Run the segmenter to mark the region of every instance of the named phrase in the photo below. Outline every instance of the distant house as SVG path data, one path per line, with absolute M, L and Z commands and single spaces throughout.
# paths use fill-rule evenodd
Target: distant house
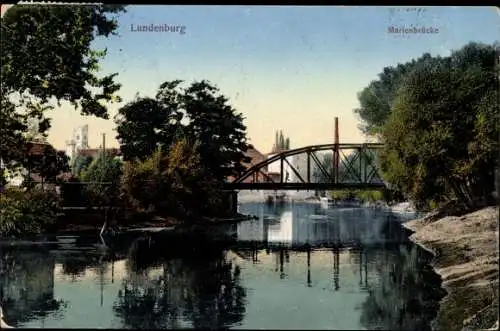
M 245 156 L 249 157 L 251 159 L 250 162 L 241 164 L 247 169 L 257 164 L 266 160 L 266 156 L 259 151 L 252 145 L 250 145 L 248 149 L 245 153 Z M 259 172 L 256 176 L 258 182 L 263 182 L 267 181 L 265 175 Z M 253 182 L 253 176 L 249 176 L 251 177 L 246 178 L 243 182 Z M 234 176 L 229 176 L 227 179 L 228 182 L 232 182 L 235 178 Z M 266 175 L 267 173 L 267 168 L 262 169 L 262 170 Z
M 84 156 L 91 157 L 94 159 L 102 152 L 102 148 L 85 148 L 83 149 L 79 149 L 77 152 L 77 156 Z M 120 149 L 118 148 L 106 148 L 106 153 L 115 157 L 120 157 L 121 159 L 122 154 Z
M 269 164 L 268 165 L 267 169 L 268 171 L 268 175 L 272 181 L 276 182 L 280 182 L 281 175 L 281 166 L 279 161 L 276 161 Z M 270 159 L 281 151 L 278 151 L 278 153 L 274 152 L 266 154 L 266 159 Z M 287 163 L 284 163 L 284 170 L 285 174 L 290 172 L 289 171 L 289 167 Z M 286 175 L 284 175 L 284 180 L 286 177 Z
M 22 183 L 26 175 L 30 176 L 32 181 L 39 183 L 41 183 L 42 179 L 40 175 L 36 172 L 32 172 L 31 169 L 20 168 L 16 171 L 8 173 L 7 178 L 8 184 L 12 186 L 20 186 Z M 29 156 L 40 156 L 44 153 L 47 148 L 53 148 L 51 144 L 40 142 L 28 142 L 26 145 L 26 154 Z
M 286 160 L 283 164 L 283 181 L 293 183 L 302 182 L 302 180 L 306 181 L 308 177 L 308 155 L 305 153 L 285 157 Z M 280 160 L 276 160 L 268 165 L 268 174 L 271 179 L 276 182 L 281 182 L 281 164 Z M 318 168 L 315 162 L 311 160 L 309 165 L 309 169 L 311 177 L 311 179 L 313 174 Z M 273 157 L 279 153 L 286 152 L 286 150 L 282 150 L 277 152 L 273 152 L 266 155 L 266 158 L 269 159 Z

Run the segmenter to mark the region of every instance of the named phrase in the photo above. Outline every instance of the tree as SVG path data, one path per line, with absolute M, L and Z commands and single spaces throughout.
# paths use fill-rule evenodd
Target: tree
M 123 197 L 134 207 L 139 211 L 149 211 L 153 210 L 158 214 L 178 217 L 188 221 L 195 219 L 201 216 L 221 215 L 222 209 L 221 183 L 217 181 L 213 175 L 209 173 L 201 162 L 198 143 L 192 143 L 184 138 L 175 142 L 165 154 L 160 147 L 153 155 L 144 161 L 136 160 L 126 162 L 122 182 Z
M 101 78 L 96 75 L 99 68 L 98 64 L 100 59 L 105 56 L 106 51 L 96 51 L 91 48 L 92 41 L 101 36 L 107 37 L 115 32 L 117 28 L 116 18 L 110 16 L 124 11 L 124 6 L 117 5 L 67 6 L 15 5 L 7 10 L 1 19 L 1 90 L 0 97 L 1 101 L 0 114 L 2 145 L 0 156 L 7 167 L 14 167 L 22 161 L 25 142 L 23 135 L 27 128 L 27 119 L 35 117 L 44 124 L 39 128 L 39 132 L 49 129 L 50 123 L 39 111 L 46 109 L 52 99 L 71 102 L 83 114 L 107 118 L 106 102 L 119 99 L 115 94 L 121 86 L 114 81 L 116 74 L 111 74 Z
M 118 203 L 119 195 L 120 181 L 123 170 L 121 160 L 112 156 L 107 153 L 101 152 L 96 159 L 92 162 L 88 168 L 83 174 L 84 181 L 88 182 L 87 187 L 87 191 L 90 196 L 90 202 L 93 204 L 109 206 Z
M 493 46 L 470 43 L 447 58 L 441 58 L 415 69 L 406 76 L 402 85 L 397 93 L 391 115 L 381 131 L 385 146 L 382 165 L 386 179 L 404 192 L 421 207 L 450 200 L 457 200 L 468 207 L 475 206 L 478 198 L 483 199 L 488 197 L 494 189 L 494 171 L 499 153 L 498 138 L 500 130 L 498 108 L 498 68 L 495 62 L 496 52 Z
M 353 110 L 360 118 L 363 123 L 360 128 L 365 133 L 371 135 L 377 135 L 382 127 L 387 121 L 391 113 L 396 93 L 401 84 L 404 77 L 408 72 L 429 62 L 434 63 L 439 60 L 439 57 L 433 58 L 430 54 L 426 53 L 419 58 L 403 64 L 399 64 L 394 67 L 387 67 L 378 75 L 378 79 L 373 81 L 358 94 L 358 100 L 360 104 L 359 108 Z
M 56 182 L 56 177 L 61 174 L 69 171 L 69 159 L 63 151 L 57 151 L 53 146 L 49 145 L 44 145 L 44 147 L 40 154 L 28 154 L 26 163 L 29 166 L 30 172 L 39 174 L 43 182 L 54 183 Z M 28 146 L 32 146 L 29 143 Z
M 157 211 L 161 211 L 162 207 L 162 202 L 166 207 L 170 206 L 171 197 L 170 190 L 170 182 L 162 178 L 161 173 L 165 166 L 161 161 L 164 152 L 159 147 L 150 157 L 143 161 L 136 159 L 124 162 L 123 173 L 121 180 L 121 195 L 127 203 L 137 211 L 140 212 L 153 210 Z
M 171 147 L 167 156 L 163 162 L 167 164 L 167 167 L 163 173 L 163 177 L 168 179 L 173 184 L 171 193 L 176 197 L 177 205 L 179 209 L 180 216 L 219 216 L 224 214 L 222 207 L 223 200 L 221 194 L 222 190 L 221 183 L 213 173 L 203 164 L 200 152 L 201 144 L 197 142 L 193 143 L 186 138 L 177 142 Z
M 321 183 L 325 183 L 331 181 L 331 179 L 330 179 L 333 175 L 333 158 L 332 154 L 328 153 L 329 154 L 324 154 L 322 158 L 320 159 L 321 165 L 326 171 L 326 174 L 322 171 L 320 167 L 314 167 L 313 176 L 315 182 Z
M 27 118 L 27 130 L 25 138 L 29 141 L 35 142 L 46 143 L 47 141 L 47 131 L 50 126 L 50 118 L 44 118 L 43 114 L 48 110 L 54 109 L 50 106 L 33 105 L 34 108 L 39 108 L 32 112 L 31 111 L 31 116 Z M 38 113 L 35 116 L 35 111 Z
M 222 182 L 229 176 L 237 176 L 247 169 L 241 164 L 250 162 L 250 158 L 245 156 L 248 147 L 246 135 L 246 127 L 243 123 L 243 116 L 228 104 L 228 99 L 222 95 L 217 87 L 212 85 L 207 81 L 203 80 L 191 84 L 183 93 L 183 106 L 188 122 L 186 129 L 191 141 L 198 141 L 201 161 L 210 173 L 214 175 L 216 179 Z
M 117 124 L 117 138 L 120 143 L 120 148 L 124 156 L 124 160 L 130 160 L 137 158 L 142 161 L 151 156 L 156 149 L 161 146 L 169 147 L 172 143 L 180 126 L 178 119 L 178 105 L 169 104 L 155 99 L 147 98 L 138 98 L 118 110 L 118 114 L 115 120 Z
M 96 75 L 99 59 L 105 56 L 106 51 L 96 51 L 91 49 L 91 43 L 96 37 L 114 35 L 118 25 L 115 19 L 106 15 L 124 12 L 124 6 L 116 5 L 68 6 L 17 5 L 10 8 L 1 19 L 2 49 L 2 92 L 8 94 L 15 92 L 22 94 L 27 91 L 31 96 L 39 98 L 45 103 L 51 98 L 72 102 L 76 107 L 80 106 L 83 114 L 90 114 L 106 118 L 108 113 L 100 101 L 111 101 L 121 85 L 114 83 L 115 73 L 99 79 Z M 99 93 L 92 93 L 89 87 L 103 90 Z
M 23 117 L 15 112 L 15 105 L 4 97 L 3 95 L 0 95 L 0 137 L 1 141 L 0 146 L 0 158 L 2 165 L 2 171 L 0 171 L 0 187 L 6 184 L 6 170 L 16 170 L 15 168 L 20 167 L 25 157 L 26 139 L 25 141 L 24 133 L 27 127 L 24 122 Z
M 291 149 L 290 148 L 290 141 L 289 137 L 285 137 L 282 130 L 277 130 L 275 134 L 275 142 L 272 149 L 272 153 L 279 153 L 283 151 Z
M 241 114 L 236 112 L 228 103 L 228 99 L 219 93 L 219 89 L 206 81 L 194 82 L 186 88 L 182 88 L 180 79 L 162 83 L 155 98 L 139 98 L 119 110 L 119 115 L 116 119 L 118 134 L 117 138 L 120 142 L 121 149 L 126 160 L 137 158 L 144 160 L 156 149 L 160 146 L 166 151 L 176 142 L 183 138 L 198 143 L 197 150 L 202 164 L 217 180 L 222 181 L 231 175 L 237 175 L 245 169 L 242 163 L 251 161 L 244 154 L 248 147 L 246 137 L 246 128 Z
M 92 163 L 94 159 L 90 156 L 86 156 L 78 155 L 75 159 L 73 165 L 73 173 L 78 177 L 80 177 L 88 168 Z

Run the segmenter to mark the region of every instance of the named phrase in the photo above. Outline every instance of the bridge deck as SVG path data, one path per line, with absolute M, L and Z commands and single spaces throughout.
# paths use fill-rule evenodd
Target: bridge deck
M 224 188 L 228 190 L 325 190 L 348 189 L 382 189 L 386 187 L 384 183 L 281 183 L 269 182 L 257 183 L 234 182 L 230 183 L 225 183 Z

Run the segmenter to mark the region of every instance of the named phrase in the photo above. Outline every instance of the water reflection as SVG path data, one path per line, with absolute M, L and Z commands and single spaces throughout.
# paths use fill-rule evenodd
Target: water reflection
M 315 247 L 351 246 L 360 245 L 371 246 L 379 244 L 398 243 L 406 240 L 406 235 L 397 222 L 393 221 L 398 218 L 389 211 L 360 208 L 345 208 L 323 209 L 318 204 L 308 203 L 298 203 L 272 206 L 258 203 L 249 203 L 241 206 L 240 211 L 247 214 L 258 215 L 260 219 L 245 222 L 238 224 L 237 233 L 239 242 L 264 242 L 270 245 L 284 245 L 295 248 L 309 245 Z
M 245 311 L 245 290 L 240 284 L 240 269 L 229 261 L 225 260 L 223 252 L 211 253 L 207 255 L 190 254 L 181 258 L 172 259 L 162 264 L 161 271 L 156 275 L 152 275 L 145 271 L 136 273 L 129 270 L 128 275 L 122 281 L 122 287 L 119 292 L 113 309 L 119 317 L 123 319 L 123 326 L 133 328 L 146 328 L 150 329 L 190 327 L 206 329 L 225 328 L 241 321 Z M 191 321 L 191 325 L 186 324 Z
M 415 246 L 405 245 L 400 245 L 398 249 L 392 250 L 390 254 L 380 253 L 374 257 L 374 272 L 378 273 L 377 282 L 367 288 L 368 296 L 362 307 L 361 323 L 367 328 L 373 330 L 393 329 L 408 330 L 431 330 L 429 321 L 435 318 L 438 307 L 438 301 L 446 294 L 440 287 L 440 279 L 424 261 L 421 251 Z
M 38 320 L 42 323 L 49 315 L 57 313 L 64 308 L 64 301 L 54 299 L 54 276 L 53 271 L 55 264 L 55 259 L 47 251 L 41 250 L 34 251 L 2 247 L 0 258 L 0 304 L 3 308 L 4 314 L 8 318 L 9 324 L 16 326 L 31 320 Z
M 159 240 L 148 242 L 143 237 L 132 243 L 118 245 L 113 251 L 104 251 L 90 245 L 71 248 L 8 250 L 0 247 L 1 265 L 0 292 L 7 323 L 22 327 L 87 328 L 189 328 L 210 329 L 214 328 L 319 329 L 382 329 L 427 330 L 437 308 L 437 301 L 442 295 L 437 277 L 426 264 L 428 257 L 416 247 L 408 243 L 401 229 L 387 213 L 353 209 L 323 210 L 313 205 L 280 206 L 276 208 L 255 204 L 242 205 L 243 211 L 262 216 L 259 220 L 240 223 L 237 227 L 238 242 L 230 246 L 216 243 L 191 250 L 180 251 Z

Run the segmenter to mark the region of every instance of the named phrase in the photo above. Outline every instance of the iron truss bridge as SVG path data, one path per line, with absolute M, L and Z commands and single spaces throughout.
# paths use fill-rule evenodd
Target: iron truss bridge
M 365 143 L 363 144 L 329 144 L 309 146 L 282 152 L 272 156 L 266 160 L 252 166 L 231 182 L 225 183 L 225 188 L 229 190 L 322 190 L 345 189 L 382 189 L 386 186 L 380 174 L 379 153 L 384 145 L 377 143 Z

